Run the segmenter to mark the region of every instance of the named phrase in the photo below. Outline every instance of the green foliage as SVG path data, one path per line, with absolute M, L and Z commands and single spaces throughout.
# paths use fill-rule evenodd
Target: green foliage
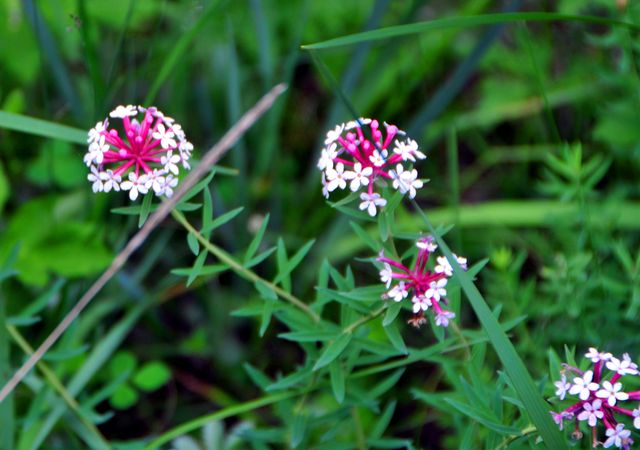
M 154 103 L 179 121 L 196 148 L 194 163 L 273 83 L 288 82 L 288 93 L 182 201 L 79 317 L 10 399 L 0 404 L 0 447 L 23 450 L 41 448 L 187 449 L 280 448 L 533 448 L 589 445 L 563 439 L 549 419 L 546 399 L 554 395 L 546 373 L 556 377 L 562 361 L 574 363 L 588 346 L 634 355 L 640 298 L 639 201 L 640 138 L 637 125 L 639 5 L 629 2 L 564 0 L 540 10 L 499 15 L 490 1 L 434 2 L 253 1 L 243 2 L 63 1 L 56 2 L 10 1 L 0 4 L 0 141 L 0 323 L 0 381 L 4 382 L 30 351 L 12 330 L 19 330 L 34 347 L 42 341 L 160 203 L 150 194 L 132 205 L 122 193 L 92 195 L 83 160 L 87 129 L 116 105 Z M 332 203 L 323 202 L 315 164 L 325 131 L 355 114 L 379 118 L 407 129 L 429 156 L 418 168 L 429 181 L 412 207 L 387 186 L 382 188 L 389 203 L 375 219 L 357 208 L 359 192 Z M 466 255 L 471 267 L 446 286 L 455 321 L 446 331 L 431 322 L 416 330 L 406 324 L 411 303 L 382 302 L 375 258 L 380 250 L 409 260 L 415 240 L 425 232 L 437 235 L 442 250 Z

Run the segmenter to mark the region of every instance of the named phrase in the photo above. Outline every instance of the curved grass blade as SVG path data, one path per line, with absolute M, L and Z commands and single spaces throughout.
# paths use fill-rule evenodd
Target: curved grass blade
M 543 439 L 544 444 L 550 449 L 555 450 L 567 449 L 566 442 L 551 419 L 549 409 L 522 360 L 518 355 L 513 345 L 505 333 L 481 294 L 467 273 L 460 268 L 444 240 L 438 235 L 430 220 L 414 200 L 412 202 L 416 210 L 436 240 L 440 248 L 452 265 L 455 277 L 459 282 L 490 341 L 493 346 L 525 408 Z
M 376 30 L 353 34 L 332 39 L 317 43 L 301 46 L 306 50 L 316 50 L 332 48 L 366 42 L 380 40 L 436 30 L 452 28 L 465 28 L 523 21 L 536 22 L 565 21 L 624 27 L 636 31 L 640 31 L 640 26 L 631 23 L 595 16 L 540 12 L 527 12 L 525 13 L 503 13 L 447 18 L 382 28 Z
M 3 128 L 26 133 L 75 143 L 85 145 L 87 144 L 87 131 L 72 127 L 48 121 L 27 116 L 4 111 L 0 111 L 0 128 Z

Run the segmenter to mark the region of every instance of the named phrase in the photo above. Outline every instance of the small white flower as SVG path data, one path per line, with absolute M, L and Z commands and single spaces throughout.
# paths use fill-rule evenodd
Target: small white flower
M 324 170 L 333 167 L 333 161 L 338 155 L 337 146 L 334 142 L 321 151 L 321 156 L 317 164 L 317 168 L 320 170 Z
M 385 198 L 381 198 L 380 194 L 374 193 L 370 195 L 364 192 L 359 196 L 362 201 L 359 206 L 359 210 L 367 210 L 368 214 L 372 217 L 376 215 L 377 211 L 377 207 L 384 207 L 387 202 Z
M 384 262 L 384 268 L 379 272 L 381 280 L 385 285 L 388 289 L 393 279 L 393 272 L 391 267 L 388 263 Z
M 105 175 L 104 188 L 104 192 L 109 192 L 113 189 L 115 191 L 120 191 L 121 176 L 115 174 L 111 169 L 107 169 L 107 171 L 102 173 Z
M 184 161 L 188 160 L 191 156 L 191 153 L 194 147 L 193 146 L 190 142 L 185 140 L 181 140 L 179 146 L 179 151 L 181 156 L 183 160 Z M 175 127 L 179 125 L 174 125 L 174 129 L 176 128 Z M 182 138 L 178 137 L 180 138 L 178 139 L 184 139 Z
M 155 132 L 153 132 L 152 137 L 157 140 L 160 140 L 162 148 L 166 149 L 171 148 L 176 148 L 177 144 L 174 138 L 175 135 L 171 128 L 167 128 L 166 131 L 164 125 L 160 123 L 157 127 Z
M 352 171 L 345 172 L 344 177 L 347 180 L 351 180 L 350 185 L 350 189 L 354 192 L 358 190 L 362 186 L 367 186 L 369 183 L 369 177 L 373 174 L 373 169 L 370 167 L 362 168 L 362 164 L 357 161 L 354 165 L 354 170 Z
M 633 425 L 636 429 L 640 429 L 640 406 L 639 408 L 633 409 L 632 414 L 634 418 Z
M 444 273 L 447 277 L 451 277 L 453 274 L 453 269 L 447 258 L 445 256 L 437 257 L 437 264 L 434 269 L 436 273 Z M 455 254 L 451 254 L 456 260 L 463 270 L 467 270 L 467 259 L 463 257 L 460 257 Z
M 423 159 L 427 157 L 424 154 L 418 150 L 418 146 L 417 142 L 411 139 L 407 139 L 406 141 L 396 141 L 396 145 L 393 150 L 395 154 L 401 155 L 403 161 L 407 161 L 416 162 L 416 157 L 419 159 Z
M 173 155 L 172 151 L 168 151 L 166 155 L 161 157 L 161 161 L 160 162 L 166 172 L 170 172 L 174 174 L 174 175 L 178 175 L 179 169 L 177 165 L 181 159 L 179 155 Z
M 606 367 L 610 370 L 616 372 L 621 376 L 629 374 L 635 375 L 638 374 L 637 365 L 630 360 L 629 354 L 625 353 L 622 361 L 615 357 L 611 357 L 611 359 L 606 362 Z
M 430 306 L 431 306 L 430 299 L 423 295 L 424 296 L 415 296 L 412 298 L 413 306 L 413 311 L 414 313 L 418 313 L 422 310 L 423 311 L 427 311 Z
M 104 187 L 103 182 L 104 178 L 103 177 L 103 173 L 98 171 L 96 167 L 92 165 L 91 168 L 91 173 L 87 177 L 88 181 L 92 182 L 92 189 L 94 193 L 103 191 Z
M 384 150 L 381 152 L 377 151 L 379 150 L 374 150 L 372 155 L 369 158 L 372 164 L 378 167 L 385 165 L 387 156 L 387 152 L 388 151 Z
M 158 197 L 164 193 L 165 185 L 165 179 L 164 174 L 167 173 L 163 170 L 159 170 L 155 169 L 151 174 L 148 174 L 148 182 L 151 188 Z
M 416 246 L 420 249 L 425 250 L 430 253 L 432 253 L 436 251 L 438 247 L 435 243 L 433 237 L 429 236 L 426 237 L 422 238 L 421 238 L 416 242 Z
M 93 163 L 102 164 L 104 157 L 104 152 L 109 151 L 109 146 L 105 142 L 105 136 L 101 135 L 89 145 L 88 150 L 83 159 L 86 165 L 89 166 Z
M 595 393 L 598 398 L 607 399 L 608 404 L 611 406 L 615 406 L 617 400 L 623 401 L 628 400 L 629 396 L 626 392 L 620 392 L 622 388 L 622 383 L 618 382 L 613 384 L 606 380 L 602 382 L 602 388 Z
M 436 281 L 432 281 L 429 285 L 429 289 L 425 292 L 425 296 L 436 301 L 440 301 L 441 297 L 446 296 L 446 291 L 445 287 L 447 283 L 447 278 L 443 278 Z
M 340 136 L 344 130 L 345 126 L 344 124 L 338 124 L 340 125 L 336 125 L 335 129 L 331 130 L 327 132 L 325 141 L 324 142 L 325 145 L 329 145 L 335 142 Z
M 138 111 L 136 107 L 131 105 L 124 106 L 120 105 L 110 113 L 110 116 L 114 118 L 119 118 L 123 119 L 123 118 L 137 115 Z
M 595 427 L 598 419 L 602 419 L 604 415 L 603 411 L 600 409 L 602 404 L 601 400 L 594 400 L 593 403 L 585 403 L 583 406 L 583 411 L 577 416 L 578 420 L 583 421 L 587 420 L 590 427 Z
M 398 302 L 402 301 L 403 299 L 407 297 L 408 293 L 408 291 L 405 286 L 405 282 L 400 282 L 389 291 L 388 291 L 387 295 L 395 301 Z
M 344 163 L 337 163 L 335 168 L 327 168 L 326 173 L 326 178 L 328 182 L 327 188 L 329 192 L 333 192 L 336 188 L 345 189 L 346 185 L 346 181 L 344 177 Z
M 393 180 L 392 185 L 394 189 L 400 190 L 401 193 L 404 194 L 408 191 L 408 187 L 405 183 L 402 176 L 404 172 L 404 168 L 401 164 L 397 164 L 396 169 L 389 172 Z
M 567 382 L 566 377 L 563 373 L 560 380 L 555 382 L 554 384 L 557 388 L 555 394 L 561 399 L 559 400 L 564 400 L 565 397 L 567 392 L 570 388 L 571 384 Z
M 437 314 L 435 318 L 435 323 L 437 326 L 448 327 L 449 323 L 451 319 L 455 318 L 455 314 L 453 312 L 449 311 L 445 311 L 443 310 L 442 312 Z
M 106 131 L 106 127 L 108 123 L 106 119 L 105 120 L 101 122 L 97 122 L 94 128 L 91 128 L 88 133 L 88 137 L 87 142 L 90 143 L 94 142 L 99 139 L 103 132 Z
M 607 361 L 612 358 L 612 354 L 607 352 L 599 352 L 596 348 L 592 347 L 590 347 L 588 352 L 585 355 L 586 358 L 590 359 L 592 363 L 597 363 L 601 361 Z
M 401 173 L 397 172 L 399 179 L 398 186 L 403 194 L 408 192 L 411 199 L 415 198 L 418 189 L 422 188 L 424 184 L 422 180 L 417 179 L 418 174 L 416 169 L 412 169 L 411 171 L 404 171 Z M 394 180 L 394 188 L 396 183 L 395 184 L 396 180 Z
M 582 377 L 575 377 L 573 380 L 573 384 L 568 392 L 572 395 L 578 394 L 581 400 L 586 400 L 589 398 L 591 391 L 597 391 L 600 386 L 596 383 L 592 382 L 593 377 L 593 373 L 590 369 L 584 373 Z
M 608 428 L 606 431 L 607 440 L 603 444 L 604 448 L 608 448 L 614 446 L 621 449 L 623 445 L 629 445 L 628 441 L 630 437 L 631 431 L 625 429 L 623 423 L 618 423 L 615 428 Z
M 148 179 L 146 175 L 136 176 L 135 172 L 130 172 L 127 180 L 121 183 L 121 189 L 125 191 L 129 191 L 129 196 L 132 201 L 136 200 L 139 194 L 146 194 L 149 188 L 147 185 Z
M 164 184 L 164 194 L 167 198 L 171 198 L 174 192 L 174 188 L 176 187 L 178 183 L 178 179 L 173 176 L 174 175 L 169 174 L 165 177 Z
M 182 142 L 186 142 L 185 139 L 185 134 L 180 124 L 173 124 L 172 126 L 172 130 L 177 138 L 181 141 L 182 146 Z

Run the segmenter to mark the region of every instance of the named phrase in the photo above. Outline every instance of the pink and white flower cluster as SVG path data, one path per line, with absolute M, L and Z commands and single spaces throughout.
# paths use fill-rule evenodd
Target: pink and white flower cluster
M 620 360 L 607 352 L 601 352 L 592 347 L 585 355 L 593 365 L 592 369 L 584 371 L 564 363 L 560 380 L 555 382 L 556 394 L 560 400 L 564 400 L 567 395 L 574 396 L 577 402 L 560 412 L 552 412 L 553 420 L 563 429 L 564 420 L 574 420 L 574 436 L 581 437 L 580 424 L 584 421 L 593 431 L 592 445 L 594 448 L 600 444 L 605 448 L 615 447 L 628 450 L 633 442 L 631 438 L 631 431 L 625 428 L 625 424 L 618 421 L 616 416 L 627 416 L 632 419 L 634 428 L 640 429 L 640 403 L 633 404 L 631 409 L 621 406 L 627 402 L 635 402 L 640 401 L 640 390 L 626 392 L 620 378 L 627 375 L 639 376 L 638 365 L 631 360 L 630 356 L 626 352 Z M 597 441 L 596 429 L 601 422 L 605 428 L 606 440 L 602 443 Z
M 442 308 L 442 303 L 446 304 L 446 287 L 448 279 L 453 275 L 453 268 L 445 256 L 439 256 L 433 271 L 427 268 L 427 264 L 430 254 L 436 251 L 437 247 L 432 237 L 428 236 L 420 239 L 415 243 L 419 251 L 413 270 L 399 262 L 384 256 L 384 251 L 381 252 L 377 260 L 385 264 L 380 273 L 381 280 L 389 290 L 383 295 L 383 299 L 392 299 L 397 302 L 410 298 L 414 315 L 408 322 L 417 327 L 426 322 L 425 312 L 431 309 L 435 317 L 435 325 L 447 327 L 450 320 L 454 318 L 455 314 Z M 458 263 L 463 269 L 467 270 L 467 262 L 466 258 L 453 255 Z
M 393 125 L 385 123 L 383 132 L 378 121 L 364 118 L 338 125 L 327 133 L 320 159 L 317 166 L 322 172 L 323 195 L 328 198 L 330 193 L 336 190 L 349 188 L 352 192 L 365 189 L 360 195 L 360 210 L 366 210 L 370 216 L 375 216 L 379 207 L 384 207 L 388 201 L 374 191 L 374 181 L 387 179 L 395 189 L 414 198 L 417 190 L 423 187 L 423 181 L 418 178 L 417 170 L 404 165 L 426 157 L 418 148 L 417 142 L 409 138 L 402 140 L 397 138 L 406 134 Z
M 170 198 L 177 184 L 180 167 L 190 170 L 189 161 L 193 146 L 186 138 L 181 126 L 154 107 L 145 108 L 141 106 L 126 105 L 118 107 L 110 113 L 110 117 L 122 122 L 122 137 L 117 129 L 109 127 L 109 119 L 99 122 L 88 133 L 88 150 L 84 157 L 84 162 L 91 169 L 87 179 L 92 183 L 93 192 L 128 191 L 131 201 L 136 200 L 139 194 L 146 194 L 151 190 L 158 196 L 164 195 Z M 140 114 L 144 115 L 140 122 L 137 118 Z

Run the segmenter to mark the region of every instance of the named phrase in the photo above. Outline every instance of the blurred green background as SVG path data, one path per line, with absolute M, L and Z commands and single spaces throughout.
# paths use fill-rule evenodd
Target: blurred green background
M 0 110 L 88 130 L 119 104 L 155 105 L 180 123 L 195 147 L 196 160 L 264 93 L 279 81 L 290 85 L 284 97 L 226 156 L 221 164 L 238 172 L 216 177 L 209 187 L 216 216 L 242 205 L 244 212 L 214 234 L 213 240 L 233 254 L 246 248 L 267 213 L 270 219 L 265 242 L 272 245 L 281 237 L 291 253 L 312 237 L 318 240 L 292 280 L 299 297 L 312 296 L 323 259 L 343 269 L 350 263 L 358 284 L 376 283 L 377 272 L 366 259 L 374 255 L 354 234 L 348 218 L 323 202 L 316 163 L 326 131 L 356 114 L 395 124 L 417 140 L 428 157 L 417 169 L 429 181 L 417 200 L 435 223 L 455 225 L 447 236 L 454 251 L 474 261 L 489 257 L 488 266 L 478 275 L 479 287 L 502 321 L 517 324 L 509 333 L 535 379 L 547 376 L 549 348 L 561 354 L 566 344 L 582 350 L 592 345 L 633 353 L 638 346 L 637 319 L 640 304 L 639 197 L 640 131 L 637 112 L 640 105 L 637 29 L 565 20 L 444 29 L 323 50 L 304 51 L 299 46 L 385 26 L 505 11 L 537 11 L 593 15 L 640 25 L 640 6 L 624 0 L 491 1 L 317 1 L 5 0 L 0 3 Z M 303 349 L 276 336 L 287 328 L 274 322 L 261 338 L 257 319 L 233 316 L 232 311 L 261 301 L 250 285 L 230 274 L 202 276 L 187 288 L 178 268 L 191 266 L 193 258 L 179 225 L 169 220 L 160 226 L 45 359 L 110 441 L 132 441 L 152 435 L 205 413 L 257 397 L 259 392 L 241 366 L 247 362 L 275 378 L 302 364 Z M 36 347 L 137 229 L 137 217 L 113 213 L 113 209 L 130 204 L 125 193 L 92 194 L 82 159 L 85 146 L 0 128 L 0 262 L 17 252 L 17 276 L 4 282 L 1 291 L 9 321 Z M 423 361 L 411 365 L 385 397 L 398 402 L 388 433 L 425 448 L 459 448 L 462 413 L 442 404 L 441 396 L 460 396 L 457 376 L 453 360 L 437 365 Z M 46 442 L 46 448 L 84 448 L 69 418 L 44 426 L 60 404 L 33 379 L 14 395 L 16 448 L 32 448 L 34 442 Z M 252 445 L 287 446 L 277 430 L 281 411 L 258 410 L 225 423 L 227 430 L 255 429 Z M 418 349 L 437 342 L 428 326 L 418 331 L 407 326 L 401 330 L 407 344 Z M 426 231 L 409 206 L 397 215 L 398 234 Z M 487 364 L 473 375 L 493 383 L 497 359 L 490 352 L 476 357 Z M 463 302 L 460 326 L 474 330 L 478 323 Z M 12 344 L 10 362 L 14 369 L 22 359 L 22 349 Z M 271 274 L 274 264 L 267 261 L 256 270 L 264 276 Z M 372 422 L 376 414 L 366 412 L 360 420 Z M 0 335 L 5 349 L 10 336 L 4 330 Z M 376 224 L 361 222 L 374 235 Z M 338 87 L 352 106 L 342 101 Z

